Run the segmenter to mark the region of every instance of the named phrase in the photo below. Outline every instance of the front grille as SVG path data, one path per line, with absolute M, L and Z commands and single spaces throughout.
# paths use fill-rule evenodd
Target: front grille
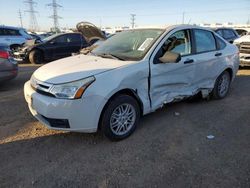
M 250 42 L 244 42 L 240 44 L 240 53 L 250 54 Z
M 38 93 L 46 96 L 55 97 L 54 95 L 48 92 L 38 89 L 33 88 L 35 89 L 34 90 Z
M 40 81 L 36 79 L 32 76 L 30 83 L 31 83 L 31 86 L 34 90 L 43 95 L 54 97 L 55 97 L 54 95 L 49 92 L 49 91 L 52 86 L 52 84 L 47 83 Z
M 44 116 L 42 116 L 50 125 L 51 127 L 60 128 L 70 128 L 69 121 L 66 119 L 58 119 L 48 118 Z

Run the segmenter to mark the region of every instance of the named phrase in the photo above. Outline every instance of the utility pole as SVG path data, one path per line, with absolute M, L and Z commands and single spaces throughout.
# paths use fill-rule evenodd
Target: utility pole
M 59 16 L 58 13 L 58 8 L 63 7 L 57 3 L 56 0 L 52 0 L 52 3 L 48 4 L 48 6 L 52 7 L 53 11 L 53 15 L 52 15 L 49 17 L 53 19 L 54 26 L 54 30 L 57 32 L 59 29 L 59 23 L 58 19 L 59 19 L 63 18 Z
M 35 12 L 34 5 L 37 4 L 35 1 L 31 0 L 27 0 L 23 2 L 29 6 L 29 9 L 24 12 L 28 12 L 30 16 L 30 24 L 29 28 L 31 31 L 35 31 L 38 30 L 38 26 L 36 18 L 36 15 L 34 15 L 38 12 L 36 10 Z
M 184 24 L 185 18 L 185 12 L 183 12 L 182 15 L 182 24 Z
M 18 15 L 18 16 L 20 20 L 20 25 L 23 29 L 22 15 L 20 10 L 19 8 Z
M 131 24 L 132 30 L 135 26 L 135 20 L 136 14 L 131 14 Z

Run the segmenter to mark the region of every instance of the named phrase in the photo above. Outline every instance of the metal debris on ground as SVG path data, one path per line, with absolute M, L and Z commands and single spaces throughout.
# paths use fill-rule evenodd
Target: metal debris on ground
M 211 139 L 210 140 L 215 138 L 215 136 L 213 135 L 209 135 L 208 134 L 207 139 Z
M 176 116 L 180 116 L 180 113 L 179 112 L 175 112 L 174 115 Z

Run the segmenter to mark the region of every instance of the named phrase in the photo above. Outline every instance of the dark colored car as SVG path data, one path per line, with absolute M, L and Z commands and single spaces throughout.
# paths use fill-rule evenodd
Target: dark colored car
M 226 40 L 231 43 L 233 43 L 235 39 L 239 38 L 240 37 L 236 31 L 234 29 L 230 28 L 213 28 L 214 31 Z
M 62 58 L 67 57 L 72 55 L 70 54 L 77 52 L 82 48 L 89 46 L 88 42 L 87 42 L 81 34 L 82 33 L 65 33 L 63 34 L 57 34 L 44 39 L 40 42 L 41 43 L 35 44 L 38 40 L 28 41 L 18 52 L 14 52 L 14 57 L 17 61 L 21 61 L 30 62 L 34 64 L 39 64 L 44 62 L 48 62 Z
M 66 33 L 53 35 L 42 40 L 41 43 L 36 44 L 37 40 L 29 41 L 18 52 L 14 52 L 14 56 L 17 61 L 23 61 L 30 62 L 34 64 L 39 64 L 44 62 L 48 62 L 66 57 L 71 56 L 71 55 L 79 52 L 83 48 L 90 46 L 97 41 L 101 39 L 102 40 L 106 38 L 102 32 L 94 25 L 88 22 L 79 22 L 76 27 L 78 32 L 72 33 Z
M 18 73 L 18 67 L 17 62 L 13 59 L 10 48 L 5 44 L 0 44 L 0 83 L 4 83 L 2 82 L 12 79 L 16 77 Z

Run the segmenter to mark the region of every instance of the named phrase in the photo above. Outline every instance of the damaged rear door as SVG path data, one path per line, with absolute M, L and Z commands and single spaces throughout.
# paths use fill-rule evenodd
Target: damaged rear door
M 195 71 L 195 57 L 192 53 L 191 31 L 188 29 L 184 30 L 174 30 L 167 34 L 165 38 L 161 42 L 152 55 L 150 61 L 150 93 L 152 110 L 159 108 L 163 103 L 167 103 L 172 101 L 181 99 L 187 96 L 192 95 L 193 91 L 193 86 Z M 181 58 L 178 62 L 174 62 L 162 63 L 159 59 L 167 52 L 173 52 L 177 54 L 180 54 Z

